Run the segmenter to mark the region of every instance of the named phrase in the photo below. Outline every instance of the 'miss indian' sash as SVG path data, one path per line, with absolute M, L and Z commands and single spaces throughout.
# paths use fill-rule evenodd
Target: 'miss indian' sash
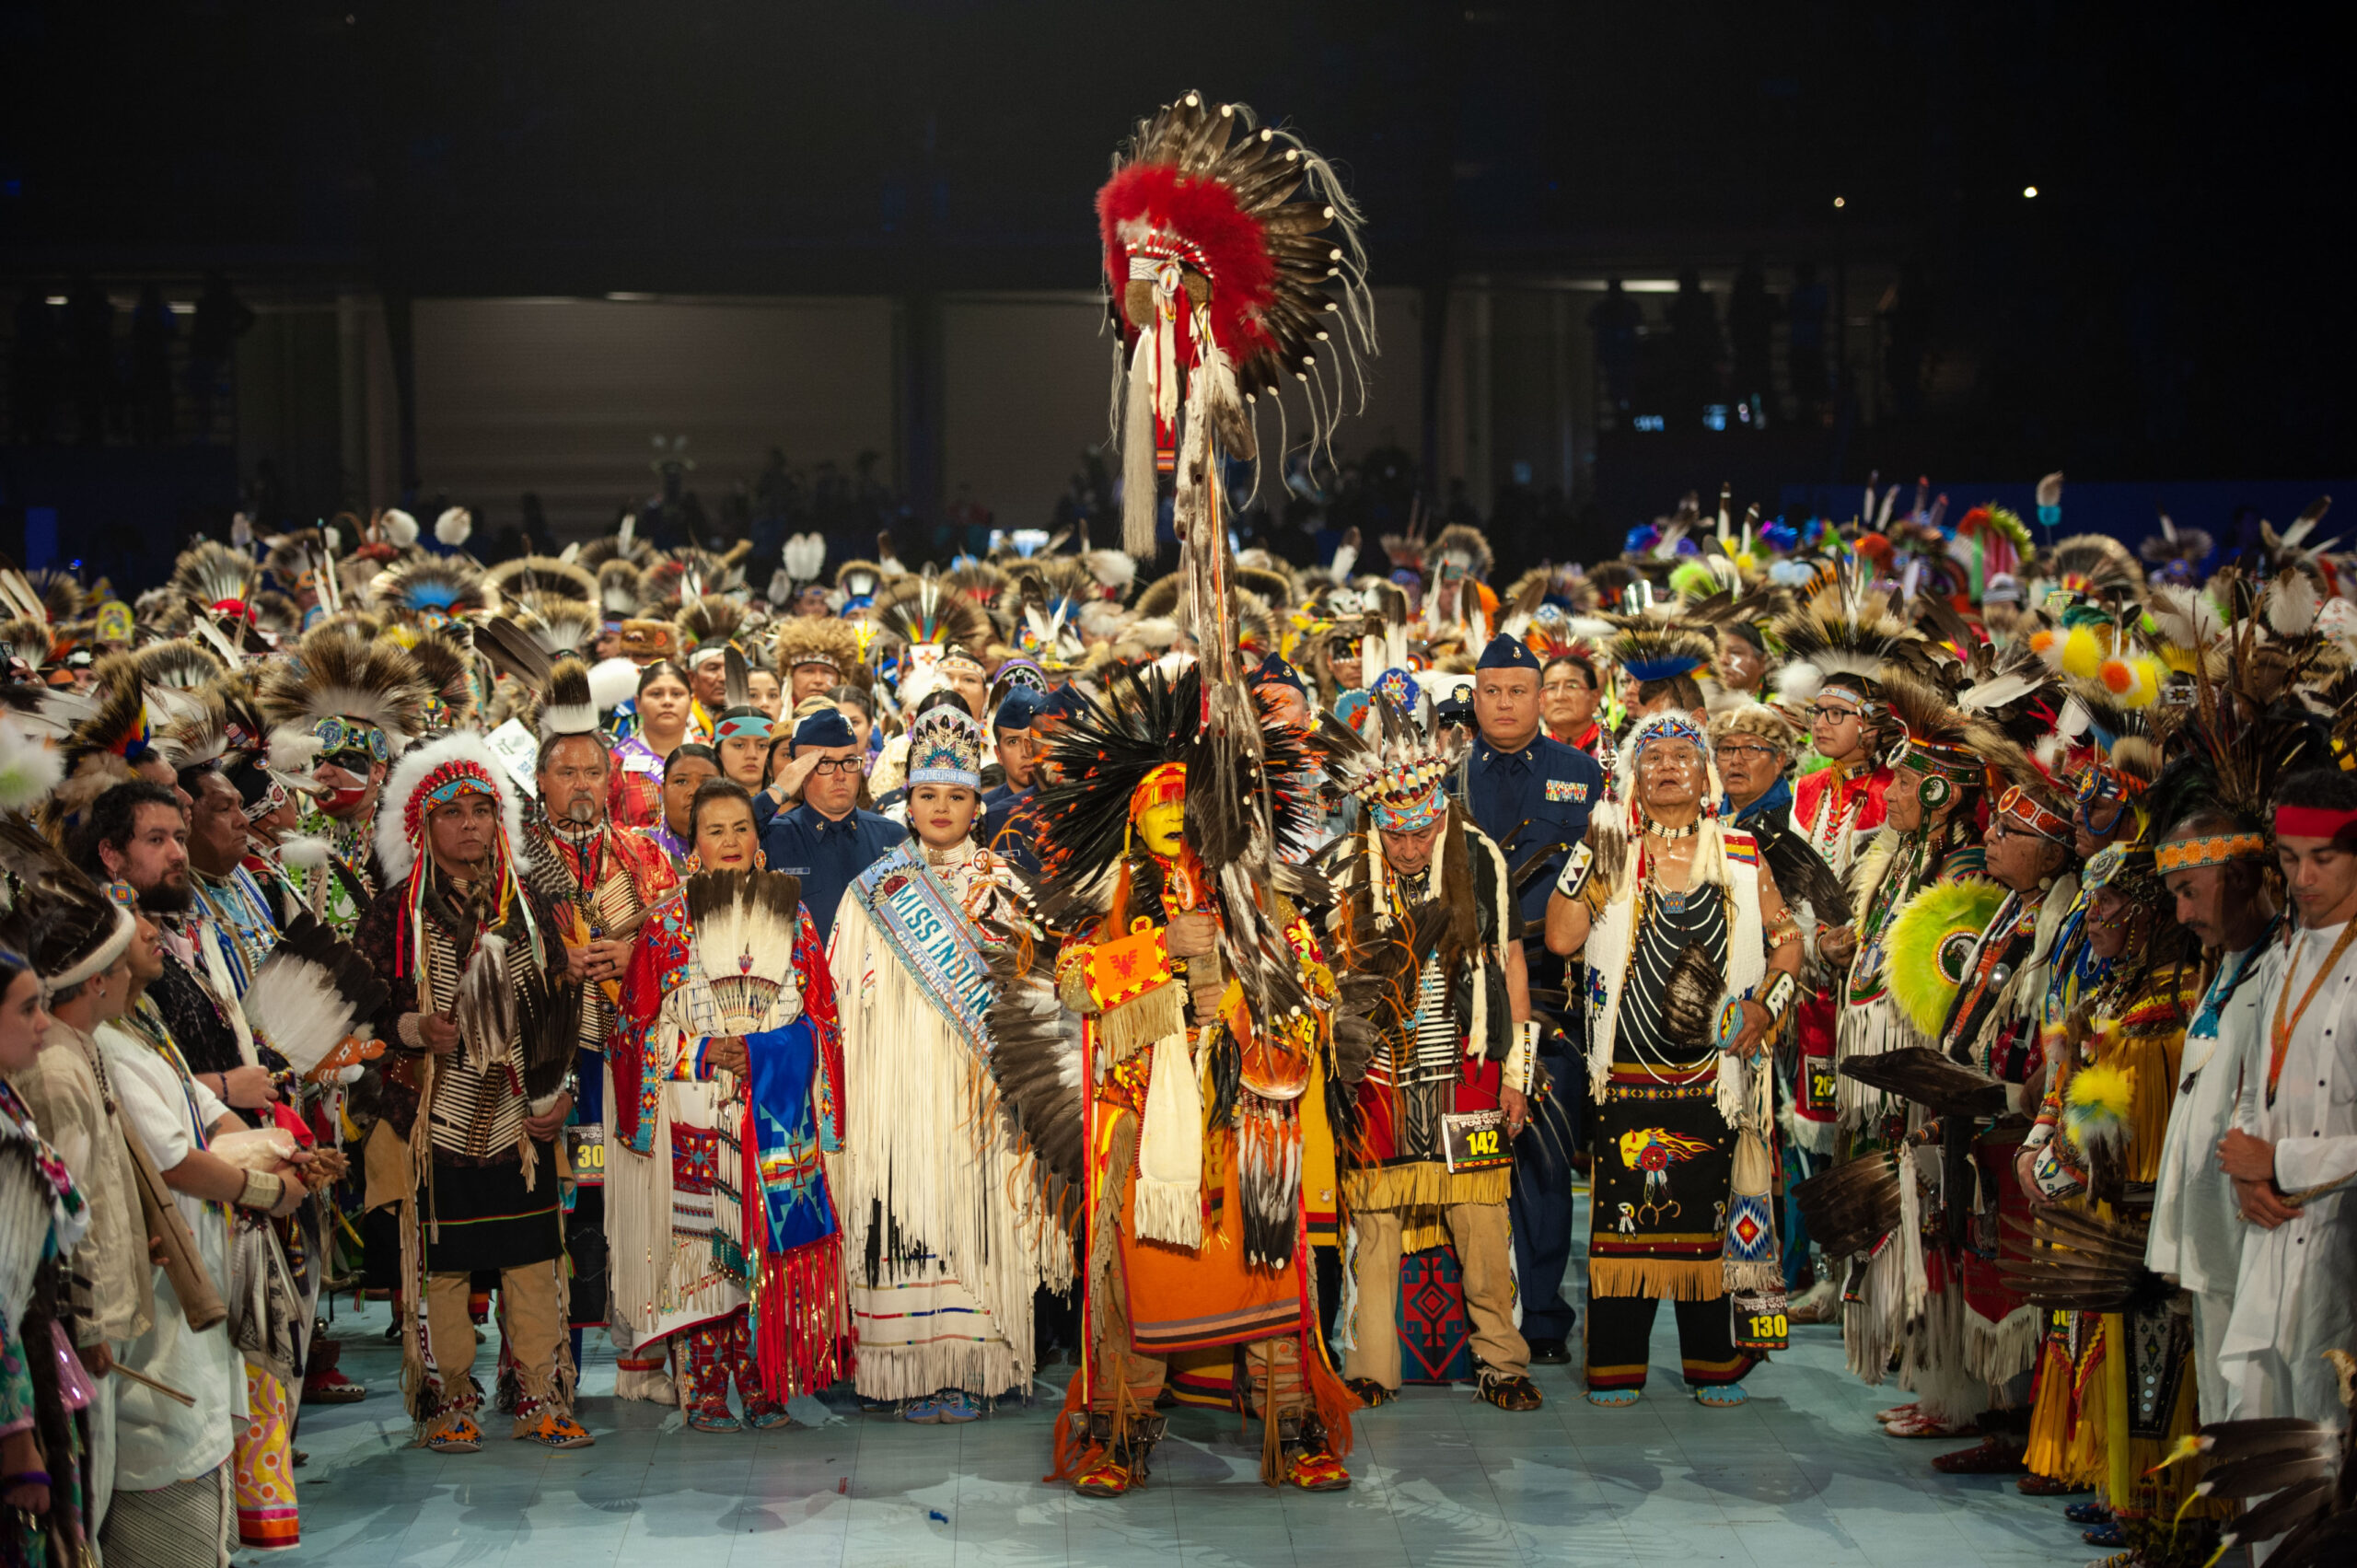
M 905 845 L 863 875 L 853 885 L 865 911 L 917 981 L 925 1000 L 982 1053 L 990 1049 L 984 1014 L 991 999 L 991 978 L 969 920 L 941 878 Z

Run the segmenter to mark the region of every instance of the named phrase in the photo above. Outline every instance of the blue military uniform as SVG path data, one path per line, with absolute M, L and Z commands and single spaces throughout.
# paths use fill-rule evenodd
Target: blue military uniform
M 1563 985 L 1560 962 L 1546 952 L 1540 935 L 1548 901 L 1569 850 L 1585 838 L 1588 818 L 1603 794 L 1604 772 L 1587 753 L 1548 738 L 1542 729 L 1520 749 L 1509 752 L 1478 738 L 1454 777 L 1455 790 L 1481 830 L 1499 844 L 1510 871 L 1518 876 L 1535 854 L 1540 861 L 1517 897 L 1524 922 L 1526 970 L 1534 992 Z M 1572 1251 L 1571 1150 L 1586 1078 L 1577 1059 L 1578 1039 L 1550 1028 L 1541 1035 L 1540 1059 L 1551 1081 L 1551 1092 L 1532 1109 L 1532 1124 L 1515 1143 L 1515 1167 L 1510 1206 L 1526 1340 L 1567 1341 L 1574 1325 L 1574 1311 L 1561 1292 Z M 1501 634 L 1483 651 L 1478 669 L 1528 668 L 1537 680 L 1541 666 L 1521 640 Z M 1566 1005 L 1563 1021 L 1576 1031 L 1580 1010 Z
M 778 810 L 766 792 L 756 798 L 756 817 L 766 868 L 800 877 L 802 901 L 823 942 L 830 936 L 832 921 L 849 883 L 910 836 L 906 827 L 877 813 L 855 808 L 841 819 L 829 819 L 806 801 L 789 809 Z M 847 720 L 836 710 L 810 714 L 795 729 L 795 746 L 851 746 L 854 741 Z
M 853 879 L 910 837 L 908 829 L 888 818 L 856 808 L 841 819 L 829 819 L 806 802 L 773 815 L 761 835 L 766 868 L 794 874 L 802 879 L 802 900 L 822 942 L 830 936 L 832 920 L 844 893 Z
M 1031 841 L 1036 835 L 1028 811 L 1037 785 L 1017 786 L 1004 782 L 982 795 L 980 841 L 1024 869 L 1037 873 L 1039 865 Z M 993 718 L 993 739 L 1008 731 L 1029 731 L 1037 715 L 1048 705 L 1047 694 L 1027 686 L 1016 686 L 1004 696 Z

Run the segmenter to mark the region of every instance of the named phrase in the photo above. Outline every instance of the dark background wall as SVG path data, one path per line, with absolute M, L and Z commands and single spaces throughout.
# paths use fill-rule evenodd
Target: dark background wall
M 1095 287 L 1090 196 L 1131 120 L 1189 85 L 1290 120 L 1341 163 L 1369 214 L 1375 282 L 1399 293 L 1384 396 L 1414 427 L 1390 430 L 1436 502 L 1455 478 L 1489 511 L 1520 463 L 1566 497 L 1530 550 L 1573 553 L 1701 487 L 1861 483 L 1868 471 L 2153 482 L 2327 474 L 2342 469 L 2349 416 L 2348 117 L 2325 24 L 2302 8 L 1979 4 L 1648 6 L 1338 0 L 1150 6 L 1099 3 L 438 0 L 0 0 L 0 283 L 61 297 L 85 274 L 125 300 L 149 279 L 185 296 L 213 269 L 262 309 L 230 385 L 240 482 L 264 456 L 296 514 L 464 487 L 467 470 L 420 467 L 452 418 L 416 369 L 421 301 L 521 297 L 861 296 L 892 315 L 879 375 L 890 392 L 892 485 L 915 517 L 957 505 L 961 451 L 1004 449 L 945 399 L 1002 320 L 959 317 L 958 300 Z M 1731 278 L 1753 251 L 1780 299 L 1804 260 L 1834 285 L 1829 398 L 1759 430 L 1705 431 L 1678 410 L 1642 436 L 1598 392 L 1585 320 L 1604 277 L 1698 271 L 1724 322 Z M 1643 296 L 1648 341 L 1664 342 L 1665 296 Z M 218 462 L 192 458 L 187 485 L 218 484 Z M 1039 364 L 1070 366 L 1069 327 Z

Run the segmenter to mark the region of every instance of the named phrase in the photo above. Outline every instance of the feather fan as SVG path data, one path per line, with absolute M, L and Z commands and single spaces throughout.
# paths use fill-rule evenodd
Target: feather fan
M 307 912 L 298 912 L 256 971 L 241 1005 L 257 1035 L 284 1057 L 298 1074 L 323 1082 L 382 1051 L 381 1042 L 374 1042 L 373 1017 L 389 994 L 386 981 L 354 948 Z

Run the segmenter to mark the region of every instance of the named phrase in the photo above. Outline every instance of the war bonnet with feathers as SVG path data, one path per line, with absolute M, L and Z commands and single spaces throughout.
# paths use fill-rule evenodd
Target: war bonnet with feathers
M 520 867 L 524 860 L 524 827 L 520 796 L 504 763 L 481 735 L 462 729 L 404 752 L 388 777 L 375 824 L 376 849 L 389 886 L 409 876 L 419 861 L 433 795 L 461 777 L 492 794 L 500 807 L 505 859 L 510 867 Z

